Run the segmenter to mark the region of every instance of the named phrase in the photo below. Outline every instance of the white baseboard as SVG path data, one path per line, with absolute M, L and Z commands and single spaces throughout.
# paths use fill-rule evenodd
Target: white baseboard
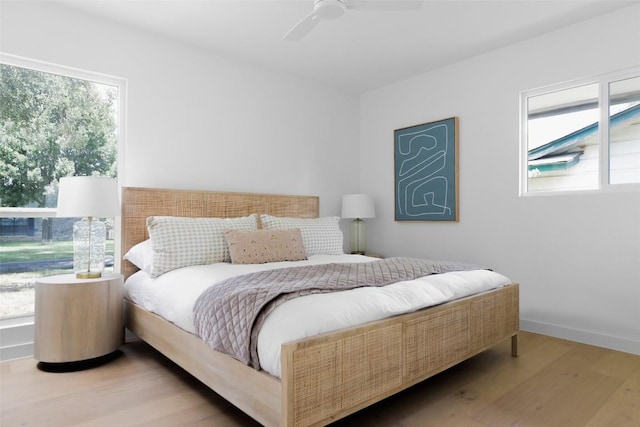
M 32 357 L 34 352 L 34 332 L 33 317 L 30 316 L 22 318 L 4 319 L 0 325 L 0 361 L 4 361 L 27 357 Z
M 640 355 L 640 341 L 636 341 L 624 338 L 600 334 L 582 330 L 568 328 L 556 325 L 548 324 L 522 319 L 520 319 L 520 329 L 523 331 L 531 332 L 592 345 L 629 353 L 633 354 Z
M 33 343 L 25 343 L 23 344 L 0 347 L 0 362 L 5 361 L 29 357 L 33 357 L 34 351 L 34 347 Z
M 139 340 L 139 337 L 129 330 L 130 329 L 125 328 L 125 343 Z

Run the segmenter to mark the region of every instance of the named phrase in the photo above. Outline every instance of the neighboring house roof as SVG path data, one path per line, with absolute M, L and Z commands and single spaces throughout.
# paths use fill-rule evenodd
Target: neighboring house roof
M 548 143 L 528 151 L 529 169 L 531 170 L 536 169 L 540 171 L 545 171 L 563 169 L 567 169 L 579 162 L 580 155 L 584 152 L 579 147 L 587 138 L 595 136 L 598 131 L 598 122 L 596 122 Z M 640 117 L 640 104 L 628 108 L 610 117 L 610 127 L 619 126 L 635 118 Z

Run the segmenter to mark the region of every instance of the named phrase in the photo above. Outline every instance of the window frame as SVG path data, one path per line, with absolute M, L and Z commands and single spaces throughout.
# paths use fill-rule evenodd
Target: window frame
M 519 153 L 519 197 L 554 196 L 576 194 L 603 193 L 617 192 L 640 191 L 640 183 L 609 184 L 609 169 L 610 165 L 609 152 L 609 120 L 610 116 L 609 93 L 610 84 L 620 80 L 640 77 L 640 66 L 636 66 L 625 69 L 595 76 L 586 77 L 524 91 L 520 92 L 519 113 L 520 136 Z M 592 189 L 570 190 L 562 189 L 531 192 L 528 188 L 528 99 L 532 97 L 569 89 L 590 84 L 598 84 L 598 103 L 599 115 L 598 138 L 598 186 Z
M 118 191 L 122 186 L 124 181 L 125 163 L 126 125 L 127 79 L 52 63 L 0 52 L 0 63 L 12 66 L 84 80 L 117 87 L 118 91 L 117 120 L 118 120 L 117 147 Z M 27 217 L 40 218 L 56 216 L 56 208 L 26 208 L 0 207 L 0 217 L 6 218 L 17 217 Z M 114 272 L 121 272 L 121 223 L 120 216 L 115 216 L 114 221 Z M 0 319 L 0 327 L 9 327 L 16 324 L 27 325 L 33 323 L 33 314 L 27 314 L 7 317 Z M 4 347 L 6 343 L 2 342 L 0 347 Z

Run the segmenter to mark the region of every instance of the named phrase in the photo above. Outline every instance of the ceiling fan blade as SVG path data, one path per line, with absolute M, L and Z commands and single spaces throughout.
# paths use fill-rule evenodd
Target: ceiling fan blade
M 346 8 L 350 9 L 368 11 L 376 11 L 417 10 L 421 8 L 424 0 L 346 0 Z
M 311 13 L 300 21 L 283 36 L 282 40 L 291 41 L 296 41 L 301 39 L 311 31 L 315 26 L 319 20 L 315 13 Z

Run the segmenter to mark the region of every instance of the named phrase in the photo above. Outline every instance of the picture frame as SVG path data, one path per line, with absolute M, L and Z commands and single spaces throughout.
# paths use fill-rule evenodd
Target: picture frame
M 458 132 L 459 124 L 458 116 L 399 129 L 394 131 L 395 221 L 444 221 L 459 222 Z

